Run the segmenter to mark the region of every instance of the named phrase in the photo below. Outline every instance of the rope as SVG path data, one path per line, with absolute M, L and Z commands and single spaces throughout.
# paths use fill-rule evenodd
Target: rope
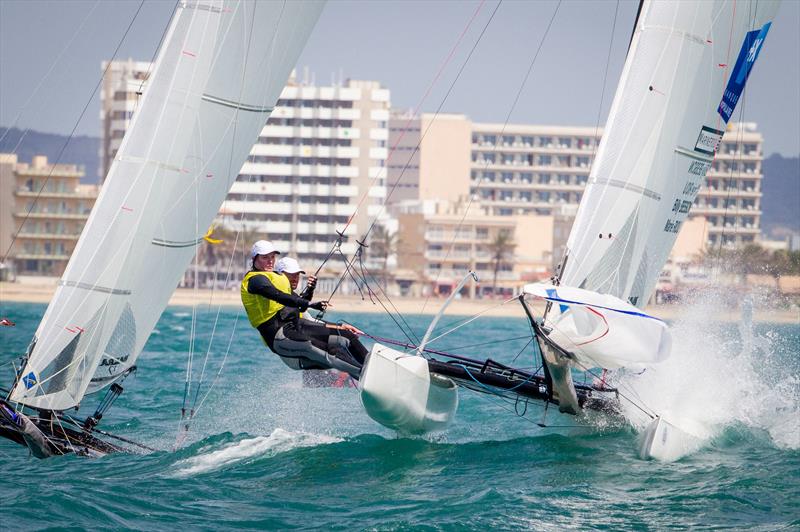
M 493 306 L 487 308 L 475 315 L 471 318 L 450 329 L 428 341 L 429 344 L 449 334 L 474 321 L 480 317 L 484 314 L 495 308 L 497 308 L 517 299 L 518 298 L 514 297 Z
M 362 237 L 362 241 L 366 242 L 369 235 L 384 212 L 387 204 L 393 193 L 396 189 L 405 172 L 414 156 L 418 153 L 420 146 L 442 109 L 457 82 L 494 17 L 503 0 L 500 0 L 495 7 L 489 19 L 486 23 L 456 75 L 438 106 L 431 121 L 426 128 L 397 178 L 394 182 L 389 192 L 383 202 L 380 210 L 374 217 L 367 230 Z M 437 75 L 436 80 L 449 60 L 467 29 L 471 24 L 480 8 L 484 3 L 482 2 L 465 29 L 463 31 L 456 44 Z M 349 226 L 359 209 L 361 202 L 360 202 L 348 221 L 345 230 Z M 402 139 L 402 135 L 398 139 L 390 154 L 393 153 L 398 144 Z M 413 114 L 406 125 L 405 130 L 413 118 Z M 432 86 L 426 92 L 426 97 Z M 343 234 L 344 230 L 338 234 Z
M 467 24 L 464 28 L 446 57 L 439 67 L 439 69 L 431 82 L 428 86 L 424 94 L 418 102 L 396 142 L 391 148 L 387 158 L 387 165 L 383 168 L 388 168 L 388 163 L 400 143 L 404 137 L 407 130 L 411 122 L 421 109 L 423 104 L 448 65 L 463 38 L 481 10 L 486 0 L 481 1 Z M 368 197 L 369 189 L 367 189 L 362 195 L 353 214 L 349 218 L 344 228 L 340 234 L 343 234 L 350 225 L 365 199 Z M 432 121 L 435 121 L 436 117 L 458 78 L 458 75 L 451 85 L 448 91 L 440 105 Z M 393 192 L 414 154 L 419 147 L 419 142 L 413 154 L 410 156 L 397 181 L 392 189 Z M 382 169 L 371 182 L 370 188 L 382 177 Z M 500 0 L 494 10 L 489 21 L 490 22 L 503 0 Z M 482 31 L 477 41 L 484 35 Z M 420 138 L 420 144 L 424 136 L 424 135 Z M 363 239 L 366 240 L 366 234 Z M 387 202 L 390 194 L 387 197 Z
M 503 125 L 493 147 L 493 151 L 496 152 L 500 140 L 504 134 L 514 110 L 531 73 L 547 36 L 551 28 L 560 7 L 562 0 L 559 0 L 536 50 L 525 75 L 505 118 Z M 474 200 L 475 194 L 470 194 L 467 205 L 454 233 L 443 262 L 447 260 L 454 247 L 456 239 L 472 204 Z M 430 298 L 429 294 L 422 306 L 423 312 Z M 434 281 L 435 285 L 441 276 L 441 268 Z M 480 180 L 475 188 L 476 194 L 482 183 Z M 488 159 L 484 166 L 484 171 L 488 166 Z
M 196 407 L 198 400 L 201 386 L 203 382 L 221 311 L 222 305 L 219 305 L 216 313 L 211 335 L 201 371 L 196 387 L 195 392 L 185 430 L 188 434 L 189 423 L 196 413 Z M 250 47 L 252 41 L 255 24 L 251 23 L 245 46 L 245 51 L 240 80 L 240 87 L 238 101 L 240 101 L 244 92 L 245 83 Z M 237 132 L 239 111 L 237 107 L 232 120 L 233 125 L 231 147 L 228 156 L 228 167 L 226 175 L 232 175 L 233 169 L 233 149 Z M 244 209 L 240 219 L 240 224 L 226 274 L 226 287 L 230 277 L 230 271 L 235 253 L 239 235 L 244 225 Z M 229 339 L 228 347 L 219 371 L 212 384 L 212 388 L 223 367 L 229 352 L 231 343 Z M 280 25 L 286 3 L 284 2 L 275 25 Z M 274 52 L 275 38 L 278 32 L 274 32 L 270 50 Z M 195 294 L 198 288 L 197 269 L 195 275 Z M 183 421 L 185 410 L 186 396 L 184 396 L 184 407 L 182 411 L 181 421 Z M 197 226 L 199 214 L 196 210 L 196 234 L 200 232 Z M 196 209 L 199 202 L 197 197 L 198 187 L 195 187 Z M 216 286 L 216 277 L 212 286 L 212 299 Z M 257 2 L 253 7 L 253 19 L 258 6 Z M 193 308 L 193 323 L 195 319 L 194 308 Z M 191 346 L 190 349 L 190 361 L 191 365 Z M 194 342 L 194 332 L 192 339 Z M 191 378 L 190 374 L 187 378 Z
M 45 81 L 53 71 L 64 55 L 71 46 L 77 36 L 82 33 L 83 27 L 101 0 L 96 0 L 66 45 L 61 48 L 61 50 L 56 58 L 23 105 L 9 127 L 5 130 L 0 138 L 0 146 L 12 129 L 16 127 L 24 111 L 26 110 L 33 99 L 38 93 Z M 27 126 L 18 140 L 11 153 L 16 153 L 27 134 L 31 129 Z

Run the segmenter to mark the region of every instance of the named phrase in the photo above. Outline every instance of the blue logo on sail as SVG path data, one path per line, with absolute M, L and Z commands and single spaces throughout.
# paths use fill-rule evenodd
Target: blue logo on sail
M 725 122 L 729 121 L 744 89 L 748 77 L 761 49 L 771 24 L 769 21 L 759 30 L 754 30 L 747 33 L 735 65 L 732 71 L 726 88 L 718 108 L 718 112 Z
M 29 374 L 25 376 L 22 380 L 24 385 L 25 385 L 26 389 L 29 389 L 36 385 L 38 381 L 34 372 L 30 372 Z

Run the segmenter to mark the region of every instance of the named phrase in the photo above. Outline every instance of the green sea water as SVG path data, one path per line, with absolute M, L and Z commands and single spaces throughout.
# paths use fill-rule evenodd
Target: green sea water
M 618 384 L 650 408 L 691 424 L 704 435 L 702 447 L 672 464 L 640 460 L 636 454 L 637 431 L 647 421 L 630 408 L 626 425 L 571 428 L 575 423 L 532 406 L 523 418 L 496 398 L 462 390 L 457 420 L 446 433 L 424 438 L 402 438 L 372 422 L 362 411 L 355 388 L 303 388 L 300 376 L 268 353 L 237 309 L 192 308 L 168 308 L 138 361 L 139 371 L 124 382 L 125 391 L 100 426 L 160 450 L 145 454 L 117 454 L 94 460 L 69 456 L 38 461 L 12 442 L 0 441 L 3 486 L 0 501 L 0 529 L 138 529 L 142 530 L 301 529 L 536 529 L 740 529 L 763 530 L 800 529 L 800 326 L 759 324 L 745 350 L 737 325 L 710 324 L 691 319 L 674 324 L 675 345 L 672 359 L 659 371 L 619 376 Z M 486 318 L 470 323 L 431 346 L 528 366 L 534 364 L 525 319 Z M 24 351 L 46 307 L 32 304 L 3 304 L 0 310 L 18 325 L 0 329 L 0 378 L 6 387 L 12 378 L 11 361 Z M 202 402 L 185 443 L 175 451 L 190 345 L 193 349 L 193 375 L 196 382 L 209 355 L 197 403 Z M 385 315 L 339 315 L 375 335 L 405 340 L 395 323 Z M 405 317 L 414 334 L 421 337 L 430 317 Z M 78 415 L 90 415 L 100 398 L 87 397 Z M 458 323 L 461 317 L 445 317 L 441 330 Z

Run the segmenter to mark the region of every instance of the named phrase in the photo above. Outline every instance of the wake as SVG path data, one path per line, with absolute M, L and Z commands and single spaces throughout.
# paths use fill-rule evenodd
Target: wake
M 335 437 L 318 435 L 301 432 L 291 432 L 277 427 L 269 436 L 260 436 L 226 444 L 221 448 L 205 452 L 177 462 L 175 477 L 187 477 L 211 472 L 227 468 L 254 459 L 272 456 L 299 448 L 312 447 L 340 442 L 344 440 Z

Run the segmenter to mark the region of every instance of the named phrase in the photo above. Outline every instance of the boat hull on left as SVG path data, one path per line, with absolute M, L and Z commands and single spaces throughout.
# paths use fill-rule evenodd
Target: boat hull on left
M 71 418 L 66 418 L 55 412 L 41 411 L 34 415 L 17 411 L 4 400 L 0 400 L 0 436 L 28 448 L 33 456 L 40 458 L 70 454 L 91 457 L 98 457 L 117 452 L 130 452 L 129 450 L 103 440 L 94 435 L 91 430 L 81 427 Z

